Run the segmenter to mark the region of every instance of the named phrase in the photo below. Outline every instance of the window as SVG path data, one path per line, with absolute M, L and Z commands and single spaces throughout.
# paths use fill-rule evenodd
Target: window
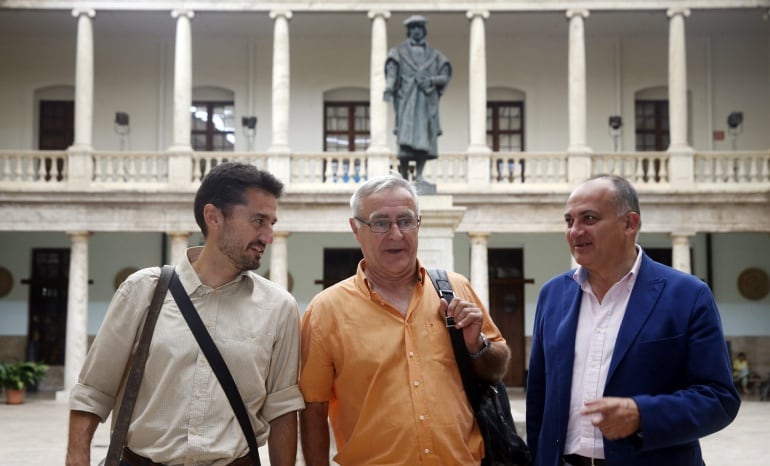
M 360 101 L 340 102 L 329 101 L 324 103 L 324 152 L 331 152 L 365 151 L 370 143 L 370 128 L 369 103 Z
M 489 101 L 487 104 L 487 146 L 495 152 L 519 152 L 524 151 L 524 101 Z
M 637 100 L 635 104 L 635 121 L 636 143 L 636 151 L 662 151 L 666 150 L 670 142 L 669 129 L 669 112 L 667 100 Z
M 191 144 L 194 151 L 233 151 L 235 143 L 235 122 L 234 105 L 232 101 L 227 102 L 221 101 L 194 101 L 191 108 Z

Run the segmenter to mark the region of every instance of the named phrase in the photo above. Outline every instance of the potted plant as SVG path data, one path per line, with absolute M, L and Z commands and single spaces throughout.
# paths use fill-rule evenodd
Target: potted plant
M 22 362 L 6 362 L 0 363 L 0 385 L 5 388 L 7 404 L 19 404 L 23 402 L 23 395 L 26 387 L 32 386 L 38 383 L 45 375 L 47 371 L 47 367 L 45 364 L 32 361 L 24 361 Z

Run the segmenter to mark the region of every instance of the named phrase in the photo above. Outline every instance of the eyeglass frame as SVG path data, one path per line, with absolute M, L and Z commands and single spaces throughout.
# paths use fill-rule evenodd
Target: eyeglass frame
M 383 231 L 376 231 L 373 229 L 372 222 L 367 221 L 357 216 L 353 216 L 354 220 L 355 220 L 365 225 L 369 228 L 372 233 L 377 234 L 384 234 L 390 232 L 394 223 L 401 232 L 418 230 L 421 225 L 421 215 L 417 215 L 415 216 L 403 216 L 393 221 L 389 218 L 378 218 L 373 221 L 388 221 L 388 228 Z M 405 229 L 401 228 L 398 224 L 399 220 L 403 220 L 404 219 L 415 219 L 416 223 L 414 228 L 409 228 Z

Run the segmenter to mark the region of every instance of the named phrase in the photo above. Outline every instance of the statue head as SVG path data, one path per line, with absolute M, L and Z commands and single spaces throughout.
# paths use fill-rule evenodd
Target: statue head
M 404 24 L 407 30 L 406 32 L 406 36 L 414 40 L 420 40 L 426 36 L 427 32 L 426 26 L 427 20 L 424 16 L 418 15 L 413 15 L 405 20 Z

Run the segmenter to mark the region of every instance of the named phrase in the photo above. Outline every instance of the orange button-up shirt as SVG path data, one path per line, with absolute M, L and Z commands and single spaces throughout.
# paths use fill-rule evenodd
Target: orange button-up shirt
M 338 452 L 333 460 L 342 465 L 479 465 L 483 454 L 483 442 L 463 388 L 447 329 L 439 312 L 439 297 L 424 269 L 419 267 L 420 281 L 415 288 L 405 317 L 372 290 L 365 275 L 365 264 L 362 260 L 355 275 L 323 291 L 312 300 L 304 314 L 302 323 L 300 388 L 306 402 L 329 402 L 329 413 Z M 464 276 L 449 273 L 455 295 L 477 303 L 484 313 L 483 331 L 490 341 L 505 341 Z

